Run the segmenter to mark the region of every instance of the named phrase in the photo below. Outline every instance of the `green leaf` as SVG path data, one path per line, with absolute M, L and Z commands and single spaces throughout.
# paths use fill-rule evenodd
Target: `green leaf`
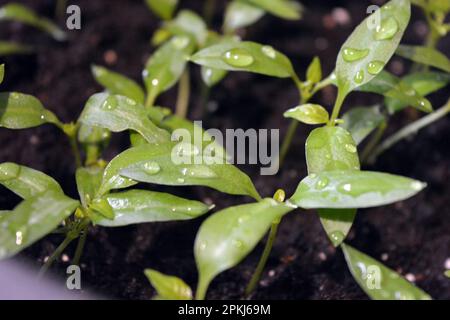
M 314 174 L 326 171 L 335 170 L 360 170 L 360 164 L 355 143 L 350 133 L 344 129 L 339 127 L 324 127 L 313 130 L 306 141 L 306 157 L 309 174 Z M 321 222 L 330 240 L 334 246 L 338 246 L 345 238 L 350 230 L 356 215 L 356 209 L 350 209 L 336 210 L 330 209 L 323 209 L 318 210 Z
M 201 75 L 202 79 L 204 82 L 208 87 L 212 87 L 222 81 L 228 73 L 226 70 L 216 69 L 203 66 L 201 68 Z
M 146 269 L 145 274 L 148 279 L 159 295 L 155 299 L 170 300 L 192 300 L 193 297 L 191 288 L 181 279 L 177 277 L 165 275 L 155 270 L 151 269 Z
M 111 94 L 115 94 L 125 96 L 134 100 L 138 103 L 144 104 L 145 96 L 144 90 L 141 87 L 141 86 L 134 81 L 118 73 L 109 70 L 103 67 L 94 65 L 92 67 L 92 72 L 97 82 L 107 89 Z
M 210 207 L 198 201 L 184 199 L 170 194 L 140 190 L 131 190 L 123 192 L 109 194 L 103 197 L 107 200 L 115 215 L 114 220 L 103 219 L 94 221 L 96 224 L 107 227 L 117 227 L 126 225 L 150 222 L 156 222 L 194 219 L 208 212 Z
M 21 54 L 29 54 L 33 52 L 32 48 L 31 47 L 12 42 L 6 41 L 0 41 L 0 56 L 16 55 Z
M 133 130 L 138 132 L 150 143 L 161 142 L 170 140 L 167 132 L 155 126 L 148 118 L 145 108 L 140 104 L 126 97 L 117 95 L 112 95 L 105 93 L 99 93 L 90 97 L 79 119 L 82 124 L 105 128 L 113 132 L 121 132 L 127 130 Z
M 60 126 L 61 124 L 55 115 L 50 111 L 46 109 L 38 99 L 30 95 L 13 92 L 4 92 L 0 94 L 0 127 L 4 127 L 10 129 L 22 129 L 35 127 L 43 124 L 50 123 Z
M 7 162 L 0 164 L 0 184 L 7 188 L 24 199 L 27 199 L 38 195 L 50 190 L 56 192 L 63 192 L 59 184 L 51 177 L 39 171 L 13 163 Z
M 349 131 L 358 146 L 366 137 L 370 135 L 372 131 L 382 124 L 385 120 L 384 115 L 380 111 L 379 106 L 375 106 L 371 107 L 357 107 L 353 108 L 343 115 L 343 122 L 341 126 L 348 131 Z
M 324 171 L 345 170 L 359 170 L 360 168 L 359 160 L 355 143 L 350 133 L 341 127 L 323 127 L 315 129 L 311 132 L 306 142 L 306 157 L 309 174 L 320 173 Z
M 177 83 L 186 67 L 187 61 L 193 50 L 192 42 L 189 37 L 183 36 L 179 36 L 173 38 L 158 49 L 154 53 L 147 62 L 143 75 L 144 80 L 149 97 L 149 101 L 154 101 L 159 94 L 171 88 Z
M 2 64 L 0 66 L 0 85 L 3 82 L 5 73 L 5 66 L 6 65 Z
M 253 24 L 261 18 L 265 14 L 264 10 L 251 4 L 241 1 L 237 0 L 233 0 L 228 4 L 225 15 L 224 28 L 225 32 L 231 33 L 238 29 L 246 27 Z
M 423 97 L 435 92 L 447 86 L 450 82 L 450 75 L 445 73 L 435 72 L 418 72 L 406 76 L 400 80 L 403 84 L 398 87 L 405 88 L 409 88 L 415 91 L 419 96 Z M 410 105 L 403 100 L 392 98 L 388 96 L 385 100 L 385 104 L 390 114 L 393 114 L 404 109 Z
M 4 20 L 15 21 L 23 23 L 31 26 L 41 30 L 48 33 L 55 39 L 59 41 L 62 41 L 66 39 L 66 33 L 62 30 L 55 24 L 50 20 L 46 18 L 40 17 L 33 11 L 27 7 L 18 3 L 10 3 L 0 8 L 0 21 Z
M 22 202 L 12 211 L 0 216 L 0 260 L 10 257 L 16 254 L 52 231 L 79 206 L 79 202 L 69 198 L 60 192 L 50 190 L 46 192 L 27 199 Z
M 237 265 L 241 261 L 251 252 L 266 233 L 273 222 L 280 219 L 286 214 L 296 208 L 270 199 L 264 199 L 261 202 L 231 207 L 218 212 L 211 216 L 202 224 L 196 238 L 194 250 L 197 267 L 199 274 L 199 280 L 197 290 L 197 298 L 203 298 L 212 279 L 222 272 Z
M 285 19 L 292 20 L 297 20 L 301 18 L 302 12 L 302 7 L 299 3 L 295 1 L 283 0 L 245 0 L 245 1 L 258 7 L 274 15 Z
M 126 150 L 111 161 L 105 170 L 100 195 L 110 190 L 122 186 L 122 181 L 125 177 L 136 181 L 166 185 L 183 186 L 193 185 L 210 187 L 225 193 L 237 195 L 248 195 L 259 200 L 259 196 L 249 177 L 234 166 L 224 162 L 223 158 L 203 155 L 197 147 L 183 142 L 181 143 L 166 143 L 159 145 L 144 145 Z M 192 164 L 182 164 L 187 161 Z
M 407 199 L 415 195 L 426 187 L 426 184 L 415 180 L 399 176 L 383 173 L 366 171 L 346 170 L 330 171 L 315 174 L 311 174 L 300 183 L 291 201 L 300 207 L 307 209 L 324 208 L 365 208 L 386 205 Z
M 393 55 L 398 46 L 410 19 L 410 2 L 407 0 L 392 0 L 363 21 L 354 31 L 344 44 L 341 49 L 337 59 L 336 68 L 337 82 L 341 92 L 344 96 L 355 89 L 371 81 L 376 75 L 380 73 Z
M 444 274 L 447 278 L 450 278 L 450 270 L 446 270 Z
M 166 22 L 164 26 L 170 33 L 179 36 L 187 36 L 193 39 L 197 42 L 197 46 L 202 46 L 205 42 L 208 35 L 208 31 L 207 26 L 203 19 L 196 13 L 192 11 L 188 10 L 181 10 L 175 19 L 171 21 Z
M 205 152 L 208 152 L 208 150 L 214 150 L 215 157 L 221 157 L 225 159 L 227 157 L 227 153 L 225 149 L 217 140 L 201 127 L 194 122 L 188 120 L 184 118 L 179 117 L 175 115 L 170 115 L 160 122 L 160 126 L 173 134 L 171 135 L 177 138 L 176 132 L 181 129 L 183 129 L 190 133 L 190 137 L 195 137 L 193 144 Z
M 84 124 L 81 124 L 79 129 L 78 132 L 78 141 L 83 144 L 105 144 L 105 142 L 109 141 L 111 137 L 111 132 L 107 129 L 100 127 L 92 126 Z
M 371 299 L 378 300 L 429 300 L 432 298 L 429 295 L 409 282 L 397 273 L 381 263 L 346 244 L 342 244 L 342 249 L 349 268 L 354 278 L 359 285 Z
M 307 81 L 311 84 L 315 84 L 321 81 L 322 79 L 322 69 L 321 62 L 319 57 L 314 57 L 314 58 L 309 66 L 307 70 L 306 77 Z
M 284 118 L 290 118 L 295 119 L 303 123 L 312 125 L 328 123 L 329 119 L 329 115 L 326 109 L 319 105 L 315 104 L 306 104 L 304 105 L 298 106 L 289 110 L 284 113 Z
M 429 113 L 433 111 L 433 109 L 430 101 L 422 96 L 408 84 L 397 77 L 385 71 L 383 71 L 369 83 L 359 88 L 359 91 L 376 93 L 391 98 L 401 101 L 404 103 L 421 111 Z
M 176 8 L 178 4 L 178 0 L 146 0 L 146 3 L 149 8 L 157 15 L 161 18 L 167 20 L 171 19 Z
M 395 53 L 398 55 L 411 60 L 418 63 L 423 64 L 437 68 L 450 73 L 450 60 L 444 54 L 433 48 L 421 46 L 400 45 Z
M 252 42 L 232 42 L 230 43 L 222 43 L 208 47 L 194 54 L 190 59 L 195 63 L 206 67 L 232 71 L 244 71 L 257 73 L 281 78 L 290 77 L 294 74 L 294 70 L 290 61 L 286 56 L 270 46 L 260 44 Z
M 222 69 L 212 68 L 204 66 L 201 66 L 201 73 L 202 79 L 207 86 L 212 87 L 222 81 L 224 77 L 228 74 L 228 71 Z M 210 33 L 205 45 L 207 47 L 214 45 L 226 43 L 239 43 L 240 39 L 235 36 L 223 36 L 221 37 L 214 33 Z
M 103 169 L 96 167 L 91 167 L 87 168 L 81 168 L 77 169 L 76 174 L 76 178 L 77 188 L 80 198 L 83 207 L 87 208 L 90 203 L 94 198 L 100 186 L 102 179 L 103 173 Z

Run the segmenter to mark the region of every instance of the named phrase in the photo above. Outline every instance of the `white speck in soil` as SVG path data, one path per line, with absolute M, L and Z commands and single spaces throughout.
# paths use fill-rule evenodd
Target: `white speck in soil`
M 318 256 L 321 261 L 325 261 L 327 260 L 327 256 L 324 252 L 320 252 L 318 255 Z
M 446 259 L 444 265 L 445 269 L 449 270 L 450 268 L 450 257 Z
M 387 253 L 383 253 L 381 256 L 381 260 L 383 261 L 387 261 L 389 259 L 389 255 Z
M 62 261 L 64 262 L 68 262 L 70 260 L 68 255 L 67 254 L 63 254 L 61 258 Z
M 413 282 L 417 281 L 416 280 L 416 278 L 414 274 L 410 273 L 409 273 L 405 275 L 405 277 L 408 281 Z

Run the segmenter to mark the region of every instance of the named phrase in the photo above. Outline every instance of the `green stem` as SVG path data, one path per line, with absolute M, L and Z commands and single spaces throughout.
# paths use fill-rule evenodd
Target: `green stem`
M 279 159 L 279 167 L 281 167 L 287 155 L 291 145 L 299 124 L 298 120 L 292 119 L 289 126 L 288 130 L 281 147 Z
M 340 90 L 339 88 L 338 93 L 333 110 L 332 115 L 328 124 L 330 126 L 334 126 L 336 123 L 336 121 L 340 113 L 342 106 L 347 94 L 345 90 Z
M 277 233 L 280 220 L 278 220 L 273 222 L 270 231 L 269 236 L 262 255 L 255 270 L 251 279 L 248 285 L 245 290 L 245 295 L 247 296 L 251 294 L 256 288 L 259 282 L 271 252 L 274 243 L 276 238 Z
M 157 95 L 157 93 L 155 92 L 149 92 L 146 98 L 145 105 L 145 106 L 147 109 L 152 107 L 154 106 Z
M 370 141 L 369 141 L 361 154 L 361 162 L 365 164 L 367 160 L 370 156 L 373 151 L 381 140 L 385 131 L 387 128 L 387 122 L 383 121 L 378 128 L 376 132 L 372 137 Z
M 186 118 L 188 110 L 190 95 L 190 79 L 189 70 L 187 67 L 186 69 L 181 76 L 178 88 L 178 96 L 176 106 L 176 115 L 182 118 Z
M 64 240 L 57 248 L 41 268 L 38 275 L 39 278 L 42 278 L 51 266 L 56 259 L 60 256 L 67 247 L 75 238 L 70 236 L 66 236 Z
M 370 163 L 374 163 L 377 157 L 393 146 L 400 141 L 416 133 L 423 128 L 439 120 L 445 116 L 450 113 L 450 99 L 444 106 L 432 113 L 408 125 L 393 135 L 389 137 L 376 149 L 372 155 L 369 160 Z
M 79 168 L 82 166 L 82 162 L 78 145 L 77 140 L 76 134 L 69 136 L 71 148 L 75 158 L 76 167 Z
M 74 257 L 72 261 L 72 265 L 79 265 L 81 257 L 83 252 L 87 237 L 89 228 L 89 225 L 88 225 L 83 228 L 81 236 L 80 235 L 79 239 L 75 253 Z
M 57 18 L 62 21 L 66 12 L 67 4 L 67 0 L 57 0 L 56 9 L 55 11 L 56 15 Z
M 214 17 L 216 2 L 215 0 L 206 0 L 204 5 L 203 12 L 205 21 L 207 25 L 211 25 L 212 21 Z

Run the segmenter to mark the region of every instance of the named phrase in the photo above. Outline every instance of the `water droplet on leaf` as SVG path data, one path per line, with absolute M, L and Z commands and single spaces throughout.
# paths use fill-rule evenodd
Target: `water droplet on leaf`
M 382 61 L 373 61 L 368 64 L 367 69 L 368 73 L 372 75 L 376 75 L 380 73 L 383 69 L 385 65 Z
M 110 96 L 103 102 L 102 109 L 109 111 L 114 110 L 116 107 L 117 109 L 118 103 L 117 98 L 114 96 Z
M 355 145 L 351 144 L 345 144 L 345 148 L 348 152 L 352 153 L 356 153 L 357 151 L 357 149 Z
M 393 17 L 389 17 L 381 21 L 383 22 L 379 25 L 378 25 L 375 31 L 375 39 L 378 40 L 388 40 L 393 38 L 398 31 L 399 28 L 397 20 Z
M 329 183 L 329 179 L 325 177 L 320 179 L 319 179 L 316 184 L 316 188 L 320 190 L 321 190 L 327 187 Z
M 161 168 L 159 164 L 155 162 L 151 161 L 147 162 L 143 165 L 144 172 L 147 174 L 152 175 L 159 173 L 161 170 Z
M 0 165 L 0 181 L 6 181 L 12 179 L 13 179 L 19 176 L 21 168 L 20 166 L 14 163 L 4 163 Z
M 343 59 L 347 62 L 354 62 L 362 59 L 366 57 L 369 53 L 369 49 L 363 49 L 363 50 L 351 48 L 345 47 L 342 52 Z
M 231 66 L 240 68 L 243 67 L 247 67 L 254 63 L 254 58 L 249 52 L 244 49 L 239 48 L 235 48 L 228 51 L 224 53 L 223 58 L 224 61 Z
M 264 54 L 272 59 L 275 59 L 276 55 L 276 53 L 275 49 L 271 46 L 266 45 L 261 48 L 261 49 Z
M 364 79 L 364 72 L 365 71 L 361 70 L 357 72 L 354 78 L 355 83 L 359 84 L 363 83 Z

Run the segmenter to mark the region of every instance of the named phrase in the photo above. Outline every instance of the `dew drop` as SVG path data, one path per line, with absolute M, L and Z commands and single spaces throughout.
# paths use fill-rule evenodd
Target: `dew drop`
M 233 240 L 232 242 L 233 246 L 235 246 L 237 248 L 241 248 L 243 245 L 242 241 L 238 240 Z
M 345 47 L 347 48 L 344 48 L 342 53 L 343 59 L 347 62 L 354 62 L 362 59 L 366 57 L 369 53 L 369 49 L 363 49 L 363 50 L 351 48 Z
M 160 172 L 161 170 L 161 168 L 159 164 L 155 162 L 151 161 L 147 161 L 143 166 L 143 169 L 145 173 L 150 175 L 154 175 Z
M 335 231 L 330 234 L 330 237 L 333 243 L 336 244 L 340 243 L 344 240 L 345 236 L 341 231 Z
M 316 184 L 316 188 L 320 190 L 321 190 L 327 187 L 329 183 L 329 179 L 325 177 L 320 179 L 319 179 Z
M 376 75 L 380 73 L 384 67 L 386 65 L 381 61 L 373 61 L 368 64 L 367 69 L 368 73 L 372 75 Z
M 117 109 L 118 103 L 117 98 L 114 96 L 110 96 L 103 102 L 102 109 L 109 111 L 114 110 L 116 107 Z
M 352 153 L 356 153 L 357 151 L 357 149 L 355 145 L 351 144 L 345 144 L 345 148 L 348 152 Z
M 152 78 L 151 85 L 155 87 L 159 85 L 159 80 L 155 78 L 153 80 Z
M 263 53 L 264 54 L 270 58 L 273 59 L 275 59 L 276 55 L 276 53 L 275 49 L 271 46 L 266 45 L 261 48 L 261 49 Z
M 205 250 L 207 247 L 207 246 L 206 242 L 201 242 L 199 246 L 200 251 L 201 250 Z
M 19 176 L 21 170 L 20 166 L 14 163 L 4 163 L 0 165 L 0 181 L 5 181 L 13 179 Z
M 21 245 L 23 242 L 23 232 L 21 231 L 17 231 L 16 234 L 16 245 Z
M 341 192 L 346 193 L 348 193 L 352 191 L 352 185 L 349 183 L 345 183 L 343 184 L 338 186 L 338 190 Z
M 393 17 L 389 17 L 383 20 L 382 20 L 381 24 L 376 27 L 375 34 L 375 39 L 378 40 L 388 40 L 393 38 L 398 31 L 399 28 L 397 20 Z
M 244 49 L 238 48 L 234 48 L 224 53 L 223 58 L 224 61 L 231 66 L 236 67 L 247 67 L 254 63 L 254 58 L 249 52 Z
M 354 78 L 355 83 L 359 84 L 363 83 L 364 79 L 364 72 L 365 71 L 361 70 L 357 72 Z

